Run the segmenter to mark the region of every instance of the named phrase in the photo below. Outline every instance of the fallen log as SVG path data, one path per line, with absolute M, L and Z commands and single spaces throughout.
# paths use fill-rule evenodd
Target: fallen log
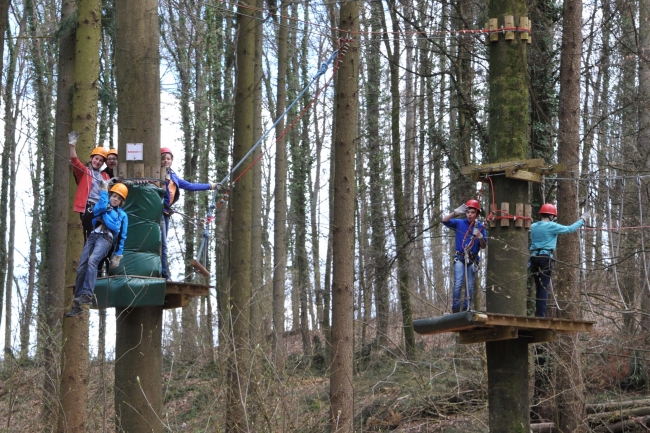
M 642 407 L 638 408 L 623 410 L 616 410 L 609 412 L 604 412 L 588 416 L 588 420 L 590 424 L 609 424 L 627 419 L 633 417 L 639 417 L 646 416 L 650 415 L 650 407 Z
M 550 422 L 546 423 L 541 423 L 531 424 L 530 427 L 530 431 L 533 433 L 559 433 L 559 430 L 556 428 L 554 423 Z
M 650 422 L 650 416 L 646 416 L 642 417 L 637 417 L 622 421 L 612 424 L 600 426 L 594 430 L 597 433 L 622 433 L 628 431 L 632 427 L 640 425 L 647 429 Z
M 631 408 L 633 407 L 650 405 L 650 399 L 638 399 L 640 400 L 635 400 L 612 402 L 589 404 L 586 405 L 586 414 L 594 414 L 604 412 L 611 412 L 617 410 Z

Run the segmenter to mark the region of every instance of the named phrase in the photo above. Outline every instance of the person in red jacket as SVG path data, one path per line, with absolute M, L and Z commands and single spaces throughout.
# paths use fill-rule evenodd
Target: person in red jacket
M 101 182 L 110 180 L 110 175 L 100 171 L 106 160 L 107 154 L 106 150 L 100 146 L 94 148 L 90 155 L 90 160 L 87 165 L 83 164 L 78 157 L 76 151 L 76 146 L 79 135 L 78 131 L 73 131 L 68 134 L 70 149 L 70 158 L 73 168 L 73 172 L 78 185 L 73 205 L 73 211 L 79 213 L 83 228 L 85 242 L 93 228 L 92 223 L 94 216 L 93 210 L 95 205 L 99 200 Z

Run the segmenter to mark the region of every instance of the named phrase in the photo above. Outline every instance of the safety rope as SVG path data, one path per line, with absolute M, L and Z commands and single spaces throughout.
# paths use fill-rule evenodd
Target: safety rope
M 222 196 L 217 203 L 217 198 L 221 188 L 228 180 L 254 152 L 259 147 L 278 124 L 292 109 L 316 80 L 324 74 L 335 59 L 337 60 L 333 67 L 332 74 L 325 84 L 319 88 L 315 95 L 299 114 L 296 118 L 276 139 L 276 143 L 286 135 L 307 111 L 320 95 L 329 85 L 338 71 L 340 64 L 348 49 L 351 40 L 349 37 L 345 39 L 338 39 L 338 49 L 334 51 L 326 61 L 321 64 L 317 72 L 309 82 L 273 124 L 262 136 L 256 143 L 227 174 L 218 185 L 213 194 L 213 197 L 204 221 L 204 228 L 202 232 L 202 240 L 197 255 L 197 260 L 204 264 L 207 257 L 207 243 L 209 239 L 209 226 L 214 220 L 216 212 L 226 202 L 229 197 L 230 190 L 235 187 L 237 181 L 261 159 L 265 152 L 262 152 L 236 177 Z

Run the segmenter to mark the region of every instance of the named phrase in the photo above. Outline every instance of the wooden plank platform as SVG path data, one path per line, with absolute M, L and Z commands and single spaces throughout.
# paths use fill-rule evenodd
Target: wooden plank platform
M 530 343 L 537 343 L 555 340 L 558 333 L 592 332 L 595 321 L 578 321 L 563 319 L 545 318 L 499 314 L 475 311 L 466 311 L 438 317 L 414 320 L 414 328 L 416 332 L 426 335 L 450 332 L 459 332 L 458 341 L 462 344 L 466 344 L 509 339 L 524 338 Z

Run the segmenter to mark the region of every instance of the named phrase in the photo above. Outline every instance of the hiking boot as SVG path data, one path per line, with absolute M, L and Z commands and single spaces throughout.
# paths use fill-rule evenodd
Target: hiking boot
M 78 303 L 74 302 L 72 307 L 70 311 L 65 314 L 66 317 L 74 317 L 84 313 L 84 308 Z
M 87 294 L 83 294 L 78 297 L 74 299 L 74 303 L 75 302 L 82 305 L 88 305 L 92 303 L 92 296 L 91 296 Z

